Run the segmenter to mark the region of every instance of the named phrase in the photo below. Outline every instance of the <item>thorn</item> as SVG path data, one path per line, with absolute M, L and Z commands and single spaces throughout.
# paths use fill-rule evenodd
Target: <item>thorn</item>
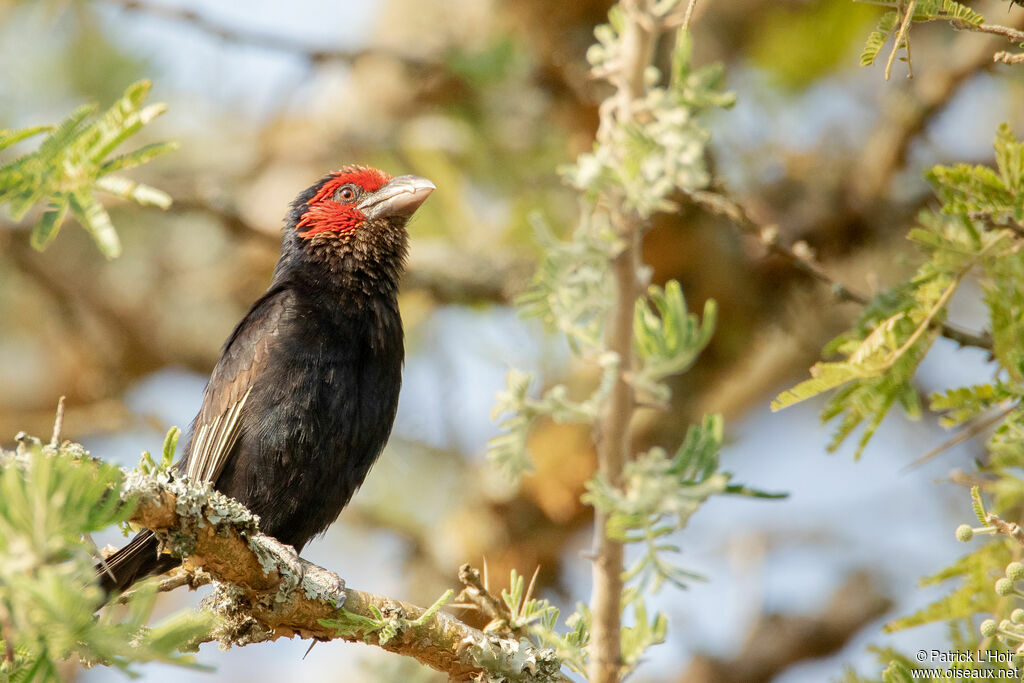
M 304 660 L 308 655 L 313 648 L 319 641 L 315 639 L 311 642 L 311 643 L 309 647 L 306 651 L 302 658 Z
M 50 445 L 55 448 L 59 446 L 61 433 L 63 425 L 65 401 L 66 396 L 62 396 L 59 398 L 52 436 Z
M 533 592 L 535 585 L 537 579 L 541 568 L 540 564 L 538 564 L 535 569 L 528 586 L 525 595 L 523 599 L 523 605 L 529 602 L 532 597 Z

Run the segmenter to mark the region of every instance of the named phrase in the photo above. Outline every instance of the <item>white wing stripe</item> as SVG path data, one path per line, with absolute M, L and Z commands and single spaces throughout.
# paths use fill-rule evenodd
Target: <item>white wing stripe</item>
M 251 388 L 233 405 L 223 414 L 218 416 L 212 424 L 204 424 L 198 430 L 191 450 L 186 474 L 194 480 L 214 482 L 220 474 L 231 450 L 235 445 L 241 433 L 241 416 L 242 410 L 252 390 Z

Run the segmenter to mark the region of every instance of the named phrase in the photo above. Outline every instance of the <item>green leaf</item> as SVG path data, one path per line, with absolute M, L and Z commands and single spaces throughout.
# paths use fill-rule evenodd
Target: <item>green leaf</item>
M 151 88 L 150 81 L 140 81 L 129 86 L 124 95 L 105 111 L 91 128 L 86 143 L 93 162 L 99 163 L 125 140 L 166 110 L 166 104 L 156 104 L 140 108 Z
M 51 130 L 51 126 L 41 125 L 18 130 L 0 129 L 0 151 L 16 143 L 44 132 Z
M 30 241 L 32 247 L 39 251 L 43 251 L 55 238 L 67 214 L 69 206 L 69 198 L 61 196 L 57 196 L 44 212 L 31 234 Z
M 666 401 L 670 393 L 663 382 L 669 377 L 686 371 L 709 342 L 713 334 L 716 319 L 717 309 L 714 301 L 708 300 L 705 304 L 702 322 L 688 311 L 681 287 L 676 280 L 667 282 L 664 289 L 653 285 L 649 288 L 647 300 L 638 299 L 635 306 L 633 328 L 635 346 L 640 363 L 632 380 L 637 389 L 649 394 L 657 400 Z
M 132 152 L 115 157 L 103 163 L 100 167 L 100 173 L 104 175 L 118 171 L 131 169 L 144 164 L 162 155 L 175 151 L 179 148 L 179 144 L 175 142 L 160 142 L 146 145 Z
M 139 204 L 167 208 L 171 200 L 167 193 L 125 178 L 110 176 L 113 172 L 134 168 L 174 149 L 176 145 L 169 143 L 152 144 L 112 159 L 106 159 L 106 155 L 166 109 L 162 104 L 143 106 L 151 85 L 144 81 L 132 85 L 118 101 L 97 118 L 90 120 L 96 109 L 95 105 L 82 105 L 56 127 L 43 126 L 16 131 L 0 130 L 0 148 L 44 131 L 49 133 L 35 152 L 26 154 L 0 167 L 0 203 L 6 203 L 13 220 L 20 220 L 36 205 L 45 201 L 50 205 L 32 234 L 31 243 L 37 249 L 45 248 L 55 238 L 68 209 L 72 212 L 109 259 L 120 253 L 120 243 L 106 212 L 93 196 L 96 190 L 103 190 Z
M 990 384 L 974 385 L 970 387 L 960 387 L 948 390 L 944 393 L 933 393 L 929 399 L 931 411 L 946 413 L 939 422 L 947 428 L 959 425 L 977 416 L 986 410 L 1007 400 L 1015 395 L 1009 387 L 1001 382 Z
M 932 585 L 955 579 L 960 580 L 960 585 L 950 593 L 912 614 L 892 621 L 883 628 L 888 633 L 929 623 L 974 617 L 978 613 L 997 611 L 1000 598 L 992 588 L 993 579 L 989 571 L 994 567 L 1004 567 L 1012 558 L 1010 540 L 1003 538 L 986 544 L 974 552 L 959 559 L 954 564 L 938 573 L 921 581 L 922 586 Z
M 770 402 L 771 411 L 777 411 L 813 397 L 842 385 L 852 380 L 871 376 L 870 372 L 855 364 L 843 362 L 838 363 L 818 362 L 810 370 L 811 378 L 800 383 L 788 390 L 783 391 Z
M 172 203 L 172 198 L 164 192 L 150 186 L 125 178 L 117 176 L 104 176 L 96 180 L 95 188 L 127 200 L 131 200 L 143 206 L 155 206 L 165 209 L 169 208 Z
M 119 467 L 100 462 L 76 444 L 48 445 L 30 437 L 21 437 L 16 453 L 0 450 L 0 604 L 4 604 L 5 635 L 15 654 L 15 662 L 1 664 L 4 674 L 12 673 L 12 680 L 57 680 L 57 664 L 73 656 L 87 665 L 103 664 L 133 675 L 136 663 L 156 661 L 195 667 L 194 657 L 179 653 L 181 648 L 191 647 L 208 634 L 215 621 L 211 614 L 187 611 L 151 628 L 147 625 L 157 594 L 155 582 L 143 582 L 124 598 L 125 607 L 96 614 L 105 599 L 97 581 L 93 558 L 82 537 L 111 525 L 123 522 L 131 516 L 135 503 L 122 497 L 125 476 Z
M 860 66 L 870 66 L 875 62 L 882 48 L 895 28 L 898 20 L 898 14 L 894 11 L 888 11 L 881 16 L 876 30 L 870 34 L 860 57 Z
M 77 191 L 70 194 L 70 207 L 77 220 L 90 234 L 102 253 L 109 259 L 115 258 L 121 254 L 121 246 L 120 241 L 107 212 L 96 198 L 88 192 Z

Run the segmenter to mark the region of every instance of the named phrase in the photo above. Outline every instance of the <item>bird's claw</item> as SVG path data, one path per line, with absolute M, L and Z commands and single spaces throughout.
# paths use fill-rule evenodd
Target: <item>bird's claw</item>
M 304 564 L 298 555 L 293 546 L 285 544 L 272 537 L 260 534 L 250 538 L 250 545 L 260 558 L 261 565 L 268 574 L 276 570 L 281 576 L 283 580 L 280 592 L 286 594 L 302 584 L 305 572 Z

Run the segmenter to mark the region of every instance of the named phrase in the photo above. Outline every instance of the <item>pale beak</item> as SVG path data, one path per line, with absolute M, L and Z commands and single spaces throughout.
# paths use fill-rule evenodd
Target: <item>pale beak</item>
M 369 219 L 394 216 L 399 217 L 410 217 L 437 187 L 429 180 L 422 177 L 410 175 L 396 177 L 375 192 L 369 195 L 358 204 L 357 208 Z

